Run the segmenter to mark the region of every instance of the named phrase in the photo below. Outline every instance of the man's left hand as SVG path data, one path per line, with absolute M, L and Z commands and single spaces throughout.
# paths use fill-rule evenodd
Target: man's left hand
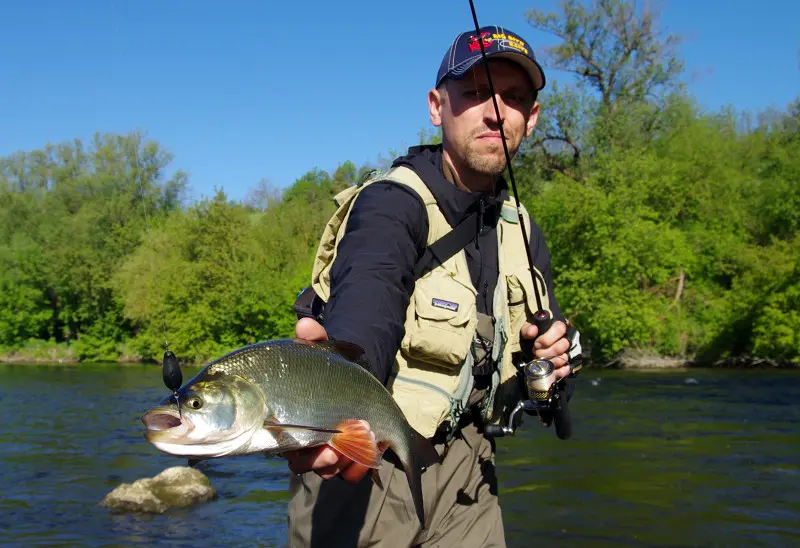
M 555 320 L 547 331 L 537 338 L 538 332 L 537 326 L 526 322 L 521 329 L 521 337 L 528 339 L 537 339 L 534 343 L 534 354 L 536 358 L 550 360 L 554 365 L 556 374 L 559 379 L 568 376 L 571 370 L 568 364 L 568 353 L 570 346 L 570 342 L 565 336 L 568 328 L 564 322 Z

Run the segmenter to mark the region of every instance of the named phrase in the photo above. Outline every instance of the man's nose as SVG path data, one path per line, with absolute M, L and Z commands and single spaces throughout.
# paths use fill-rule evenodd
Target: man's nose
M 487 97 L 483 104 L 484 114 L 484 118 L 489 122 L 494 124 L 503 123 L 505 120 L 505 106 L 500 95 L 496 93 L 495 98 L 497 102 L 497 110 L 499 110 L 500 120 L 498 121 L 497 111 L 495 109 L 495 103 L 491 96 Z

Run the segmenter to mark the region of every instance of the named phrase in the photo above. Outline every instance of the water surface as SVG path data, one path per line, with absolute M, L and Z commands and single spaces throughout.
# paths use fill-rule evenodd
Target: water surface
M 636 372 L 584 370 L 571 408 L 575 423 L 573 439 L 564 442 L 529 417 L 517 436 L 498 440 L 498 473 L 508 546 L 800 546 L 800 393 L 800 371 L 737 371 L 707 370 Z M 172 510 L 162 515 L 116 515 L 95 505 L 118 484 L 152 476 L 183 461 L 159 453 L 142 438 L 141 414 L 166 394 L 157 366 L 0 366 L 0 482 L 0 543 L 4 546 L 114 546 L 157 545 L 181 546 L 240 545 L 281 546 L 285 545 L 288 472 L 284 461 L 254 456 L 204 463 L 201 468 L 221 495 L 217 500 L 185 510 Z

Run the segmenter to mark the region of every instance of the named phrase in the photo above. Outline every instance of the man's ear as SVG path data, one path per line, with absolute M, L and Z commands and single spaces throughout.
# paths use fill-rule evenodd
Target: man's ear
M 536 101 L 531 108 L 526 126 L 525 137 L 530 137 L 532 134 L 537 123 L 540 110 L 540 104 Z
M 433 126 L 438 127 L 442 125 L 442 115 L 441 117 L 443 94 L 443 90 L 435 89 L 429 90 L 428 97 L 429 113 L 431 122 Z

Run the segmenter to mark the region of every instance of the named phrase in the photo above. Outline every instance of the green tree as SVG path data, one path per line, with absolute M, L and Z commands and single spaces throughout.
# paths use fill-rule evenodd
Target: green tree
M 27 295 L 38 295 L 24 304 L 18 299 L 8 305 L 11 316 L 34 318 L 25 324 L 29 327 L 4 330 L 4 343 L 16 346 L 35 332 L 40 338 L 72 342 L 79 356 L 90 358 L 116 358 L 118 345 L 125 339 L 127 327 L 109 282 L 120 260 L 139 245 L 143 231 L 142 204 L 157 218 L 178 207 L 186 176 L 179 172 L 167 181 L 162 173 L 171 158 L 155 142 L 145 142 L 140 134 L 126 135 L 96 135 L 88 148 L 78 140 L 7 158 L 0 161 L 3 183 L 3 234 L 0 239 L 6 247 L 2 255 L 12 257 L 23 251 L 29 259 L 23 269 L 7 270 L 0 285 L 5 287 L 16 286 Z M 47 317 L 49 325 L 40 324 Z
M 295 320 L 292 305 L 299 291 L 309 283 L 314 252 L 324 224 L 333 211 L 333 179 L 326 173 L 313 169 L 284 192 L 283 198 L 272 200 L 263 211 L 230 202 L 222 192 L 189 208 L 185 214 L 173 213 L 155 228 L 151 241 L 140 247 L 125 263 L 115 279 L 124 301 L 124 311 L 138 333 L 131 345 L 141 356 L 159 358 L 166 337 L 174 352 L 184 360 L 202 362 L 244 345 L 267 339 L 292 336 Z
M 589 6 L 577 0 L 562 0 L 558 11 L 550 12 L 533 9 L 527 13 L 528 22 L 534 29 L 556 36 L 558 43 L 542 52 L 545 65 L 553 71 L 570 74 L 575 82 L 574 86 L 552 85 L 541 95 L 542 114 L 534 137 L 527 146 L 536 153 L 522 158 L 525 165 L 563 172 L 578 177 L 582 155 L 607 150 L 609 146 L 637 146 L 660 127 L 663 109 L 673 94 L 681 92 L 680 77 L 683 66 L 676 49 L 680 42 L 680 36 L 659 34 L 659 13 L 649 5 L 638 10 L 633 3 L 622 0 L 594 0 Z

